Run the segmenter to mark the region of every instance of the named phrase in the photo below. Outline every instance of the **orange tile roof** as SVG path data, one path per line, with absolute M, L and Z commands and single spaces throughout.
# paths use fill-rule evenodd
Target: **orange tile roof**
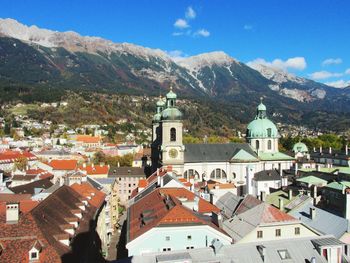
M 165 194 L 170 195 L 176 198 L 187 198 L 188 201 L 194 201 L 196 195 L 192 192 L 187 189 L 183 188 L 160 188 L 159 190 L 160 192 Z M 220 210 L 219 208 L 202 198 L 197 196 L 199 200 L 198 205 L 198 212 L 203 213 L 219 212 Z
M 49 165 L 55 170 L 75 170 L 77 167 L 78 160 L 53 160 L 49 162 Z
M 1 152 L 0 153 L 0 163 L 10 163 L 15 161 L 16 159 L 21 158 L 26 158 L 29 160 L 35 160 L 38 158 L 30 152 L 24 151 L 6 150 Z
M 86 135 L 77 135 L 76 140 L 77 141 L 85 143 L 99 143 L 101 141 L 101 137 L 98 136 L 94 137 L 96 136 Z
M 138 183 L 138 187 L 145 188 L 148 184 L 147 180 L 145 179 L 140 179 Z
M 176 225 L 180 226 L 184 224 L 204 225 L 208 225 L 215 227 L 211 222 L 207 222 L 196 215 L 193 211 L 182 205 L 180 201 L 173 196 L 162 193 L 160 188 L 158 188 L 129 207 L 129 215 L 128 219 L 129 227 L 129 241 L 130 241 L 140 236 L 154 227 L 162 225 Z
M 80 184 L 75 183 L 70 187 L 74 190 L 80 195 L 86 198 L 90 195 L 91 199 L 87 199 L 88 203 L 93 206 L 97 208 L 98 208 L 101 206 L 105 199 L 106 195 L 102 192 L 98 190 L 92 186 L 88 183 L 84 183 Z M 94 194 L 92 197 L 91 193 L 95 193 Z
M 104 175 L 108 175 L 109 170 L 109 166 L 107 165 L 97 165 L 91 166 L 93 165 L 87 165 L 86 167 L 80 166 L 79 167 L 80 170 L 82 170 L 86 171 L 87 175 L 99 175 L 103 174 Z
M 39 202 L 38 201 L 30 200 L 22 200 L 18 202 L 20 203 L 19 204 L 20 212 L 25 213 L 29 212 L 30 211 L 35 207 L 37 206 Z M 0 201 L 0 214 L 6 213 L 6 201 L 2 201 L 1 203 Z

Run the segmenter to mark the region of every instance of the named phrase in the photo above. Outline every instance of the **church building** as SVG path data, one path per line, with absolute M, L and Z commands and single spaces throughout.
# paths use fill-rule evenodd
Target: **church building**
M 172 166 L 172 170 L 179 176 L 188 180 L 201 181 L 213 180 L 224 183 L 229 182 L 234 183 L 240 190 L 240 194 L 247 193 L 253 194 L 252 181 L 255 173 L 265 170 L 277 169 L 281 171 L 284 169 L 290 169 L 295 159 L 278 151 L 278 141 L 280 136 L 276 126 L 272 121 L 268 119 L 266 107 L 262 102 L 258 105 L 256 115 L 253 121 L 250 122 L 247 128 L 247 132 L 246 143 L 206 144 L 208 143 L 196 144 L 184 144 L 182 140 L 183 128 L 182 120 L 183 116 L 181 112 L 176 105 L 177 95 L 171 90 L 167 93 L 165 102 L 161 97 L 157 103 L 157 111 L 153 118 L 152 159 L 152 166 L 153 170 L 163 166 Z

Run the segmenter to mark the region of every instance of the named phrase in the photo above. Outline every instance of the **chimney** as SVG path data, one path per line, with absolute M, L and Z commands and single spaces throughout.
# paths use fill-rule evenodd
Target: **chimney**
M 348 145 L 346 143 L 345 148 L 345 154 L 348 155 Z
M 161 182 L 161 178 L 158 174 L 157 179 L 157 185 L 160 186 Z
M 317 197 L 317 186 L 315 185 L 313 185 L 313 198 L 316 199 Z
M 345 213 L 345 218 L 349 220 L 350 220 L 350 189 L 346 189 L 345 192 L 346 197 L 345 208 L 344 215 Z
M 83 168 L 86 168 L 86 163 L 83 163 Z
M 322 153 L 322 147 L 321 145 L 319 149 L 320 153 Z
M 219 227 L 222 228 L 222 216 L 219 211 L 219 213 L 215 212 L 212 212 L 212 219 L 214 224 Z
M 281 178 L 283 175 L 282 165 L 280 162 L 279 166 L 279 170 Z
M 333 148 L 329 147 L 329 154 L 332 154 L 332 149 Z
M 314 207 L 310 207 L 310 219 L 313 220 L 315 219 L 316 215 L 316 209 Z
M 299 174 L 298 173 L 298 164 L 299 163 L 295 162 L 295 175 Z
M 316 152 L 316 147 L 313 147 L 313 152 Z
M 291 200 L 293 196 L 293 192 L 292 189 L 289 189 L 288 192 L 288 199 Z
M 261 191 L 261 193 L 260 198 L 262 202 L 265 202 L 266 200 L 266 192 L 265 191 Z
M 316 170 L 319 171 L 321 170 L 321 167 L 318 163 L 316 166 Z
M 159 169 L 158 167 L 156 172 L 157 176 L 159 176 Z
M 6 223 L 9 224 L 13 224 L 18 223 L 19 217 L 19 203 L 7 203 L 6 206 Z
M 282 210 L 283 210 L 284 206 L 283 199 L 281 198 L 279 198 L 279 209 Z
M 210 203 L 213 204 L 214 204 L 214 194 L 213 193 L 209 193 L 210 197 Z

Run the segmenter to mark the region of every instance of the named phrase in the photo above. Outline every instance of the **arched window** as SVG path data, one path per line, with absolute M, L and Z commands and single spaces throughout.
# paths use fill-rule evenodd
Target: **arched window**
M 210 178 L 213 179 L 226 179 L 227 177 L 227 175 L 225 171 L 219 168 L 216 169 L 211 172 Z
M 268 150 L 271 150 L 272 148 L 272 144 L 271 140 L 268 140 Z
M 176 141 L 176 129 L 175 128 L 171 128 L 170 131 L 170 141 Z
M 272 128 L 268 128 L 267 131 L 268 138 L 269 137 L 271 137 L 271 132 L 272 134 L 271 129 Z
M 255 143 L 256 145 L 255 149 L 256 147 L 256 150 L 259 150 L 259 141 L 257 139 Z
M 196 170 L 192 169 L 188 169 L 190 170 L 186 170 L 184 173 L 184 178 L 188 180 L 192 178 L 197 179 L 199 179 L 199 174 Z

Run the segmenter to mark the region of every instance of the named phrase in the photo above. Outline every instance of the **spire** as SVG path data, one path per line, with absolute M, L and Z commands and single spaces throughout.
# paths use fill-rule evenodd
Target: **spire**
M 257 108 L 257 114 L 256 119 L 262 119 L 266 118 L 266 107 L 263 103 L 262 100 L 263 102 L 263 97 L 260 97 L 260 103 Z
M 167 106 L 168 108 L 173 107 L 175 107 L 176 100 L 177 96 L 173 91 L 173 89 L 171 85 L 170 87 L 170 91 L 167 93 L 166 98 L 167 102 Z

